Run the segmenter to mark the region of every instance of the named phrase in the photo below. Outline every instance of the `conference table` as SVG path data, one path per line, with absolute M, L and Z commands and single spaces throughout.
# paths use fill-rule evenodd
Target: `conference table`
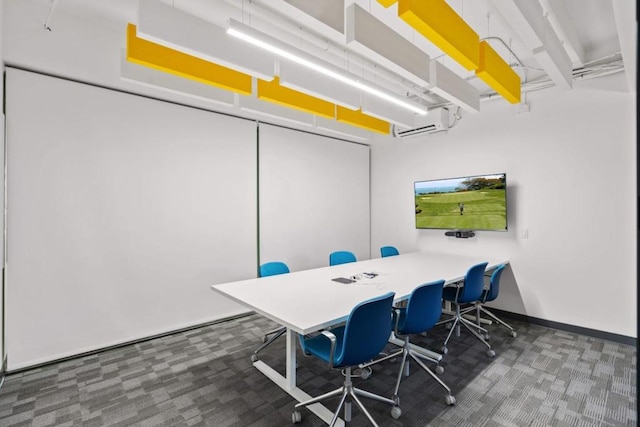
M 212 285 L 213 290 L 286 327 L 286 364 L 284 376 L 261 360 L 253 361 L 254 366 L 276 384 L 300 402 L 312 398 L 296 385 L 296 343 L 299 334 L 307 335 L 333 326 L 345 321 L 353 307 L 362 301 L 390 292 L 395 292 L 395 304 L 406 300 L 417 286 L 434 280 L 445 279 L 445 286 L 461 281 L 470 266 L 482 262 L 488 262 L 487 271 L 509 261 L 486 258 L 482 256 L 447 254 L 436 252 L 417 251 L 404 254 L 294 272 L 286 274 Z M 333 413 L 319 403 L 307 407 L 327 423 L 331 421 Z M 413 348 L 439 360 L 442 356 L 424 349 Z M 351 283 L 343 283 L 332 280 L 336 278 L 356 279 Z M 394 336 L 390 341 L 400 343 Z

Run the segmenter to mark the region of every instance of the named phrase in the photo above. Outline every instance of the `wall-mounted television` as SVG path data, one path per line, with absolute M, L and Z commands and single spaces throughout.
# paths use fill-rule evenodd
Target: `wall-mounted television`
M 416 229 L 476 230 L 507 231 L 507 218 L 506 173 L 490 174 L 421 181 L 414 182 Z

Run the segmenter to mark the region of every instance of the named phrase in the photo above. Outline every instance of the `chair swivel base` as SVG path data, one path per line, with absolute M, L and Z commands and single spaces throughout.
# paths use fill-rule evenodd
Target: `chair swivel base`
M 258 361 L 258 353 L 286 332 L 285 326 L 280 328 L 276 329 L 265 334 L 263 338 L 263 342 L 254 352 L 251 356 L 251 362 L 255 362 Z M 273 335 L 270 337 L 269 339 L 269 335 Z
M 496 355 L 495 351 L 491 347 L 491 346 L 480 332 L 481 332 L 485 335 L 489 334 L 487 330 L 472 322 L 464 318 L 463 315 L 467 313 L 469 309 L 462 311 L 457 310 L 457 315 L 450 319 L 437 323 L 440 324 L 447 324 L 453 322 L 449 332 L 442 348 L 443 355 L 448 353 L 447 344 L 454 330 L 462 325 L 480 341 L 488 347 L 487 356 L 492 358 Z M 459 328 L 457 334 L 459 337 Z
M 479 305 L 478 310 L 484 313 L 488 316 L 494 321 L 505 327 L 510 330 L 510 334 L 513 338 L 517 337 L 517 332 L 514 330 L 515 329 L 500 319 L 492 313 L 483 307 Z M 489 339 L 490 337 L 488 333 L 485 334 L 485 339 Z
M 451 390 L 441 379 L 436 376 L 432 370 L 425 365 L 422 359 L 433 360 L 428 357 L 415 351 L 410 349 L 408 337 L 405 337 L 405 344 L 401 350 L 397 354 L 402 353 L 402 358 L 400 368 L 392 398 L 395 400 L 397 405 L 399 405 L 399 398 L 398 393 L 402 376 L 409 376 L 409 365 L 408 357 L 410 357 L 427 373 L 439 384 L 447 391 L 447 395 L 445 397 L 445 401 L 448 406 L 455 405 L 456 401 L 455 397 L 451 394 Z
M 345 421 L 351 421 L 351 402 L 355 403 L 368 419 L 372 425 L 378 427 L 378 425 L 364 406 L 358 397 L 360 396 L 375 400 L 392 405 L 391 416 L 396 419 L 400 417 L 401 411 L 397 404 L 396 400 L 383 397 L 361 389 L 354 387 L 351 381 L 351 368 L 347 367 L 344 372 L 345 378 L 344 385 L 340 388 L 311 399 L 307 401 L 296 404 L 292 416 L 292 421 L 295 425 L 303 419 L 299 409 L 306 406 L 340 396 L 340 402 L 331 421 L 330 426 L 334 426 L 339 416 L 341 410 L 344 405 Z

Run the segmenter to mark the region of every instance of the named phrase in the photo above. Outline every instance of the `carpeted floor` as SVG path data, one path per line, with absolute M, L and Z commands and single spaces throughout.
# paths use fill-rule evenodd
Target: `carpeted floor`
M 294 400 L 251 365 L 250 357 L 264 332 L 277 325 L 255 314 L 249 316 L 18 373 L 8 375 L 0 392 L 0 426 L 236 426 L 249 427 L 290 425 Z M 636 347 L 555 330 L 514 320 L 509 322 L 519 334 L 514 339 L 503 329 L 490 325 L 492 345 L 497 354 L 495 358 L 489 358 L 483 345 L 467 333 L 452 338 L 442 364 L 446 371 L 439 377 L 452 389 L 457 401 L 455 406 L 446 406 L 444 390 L 414 363 L 409 377 L 403 378 L 400 389 L 402 416 L 396 421 L 390 415 L 390 406 L 367 400 L 363 402 L 381 426 L 637 426 Z M 298 356 L 298 386 L 313 396 L 338 387 L 343 377 L 315 359 Z M 392 393 L 400 363 L 377 364 L 369 380 L 353 379 L 358 387 L 387 396 Z M 259 357 L 284 372 L 284 341 L 282 337 L 263 351 Z M 413 342 L 434 349 L 440 349 L 447 331 L 439 326 L 426 337 L 418 337 Z M 299 426 L 321 426 L 325 424 L 304 408 Z M 352 426 L 367 426 L 369 422 L 354 404 Z M 326 405 L 332 410 L 338 403 L 335 399 Z

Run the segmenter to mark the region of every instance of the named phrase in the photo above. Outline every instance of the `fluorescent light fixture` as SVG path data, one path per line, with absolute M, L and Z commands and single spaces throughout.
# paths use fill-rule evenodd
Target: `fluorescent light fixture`
M 416 103 L 406 101 L 400 97 L 392 94 L 367 82 L 365 82 L 356 76 L 331 65 L 327 63 L 323 63 L 319 60 L 299 50 L 285 44 L 274 38 L 255 30 L 232 19 L 227 30 L 227 34 L 238 38 L 275 54 L 287 60 L 292 61 L 305 67 L 330 77 L 340 82 L 357 88 L 363 91 L 421 115 L 427 114 L 427 109 Z

